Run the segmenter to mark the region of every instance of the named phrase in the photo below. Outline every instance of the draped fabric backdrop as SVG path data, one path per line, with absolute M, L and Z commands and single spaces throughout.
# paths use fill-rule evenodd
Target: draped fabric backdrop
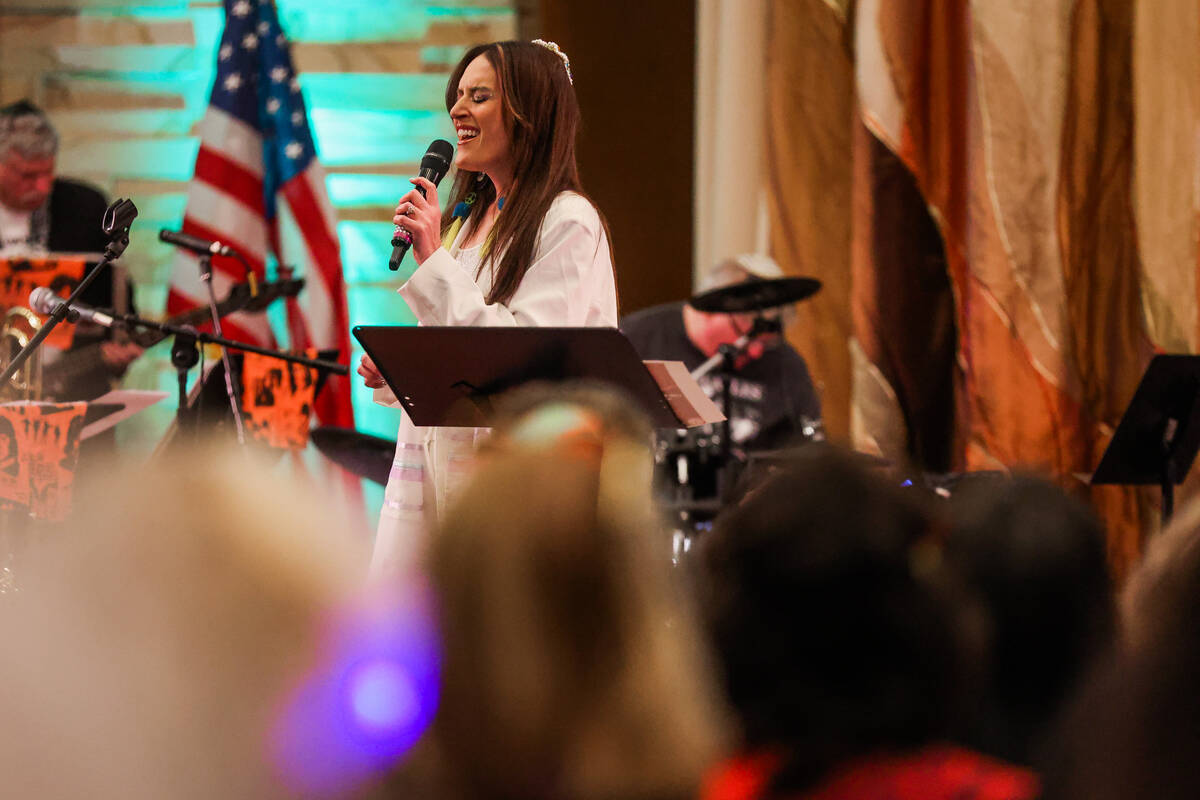
M 773 253 L 788 272 L 820 277 L 827 287 L 792 334 L 823 388 L 828 427 L 836 439 L 935 471 L 1027 469 L 1050 475 L 1068 489 L 1090 499 L 1110 525 L 1110 557 L 1118 576 L 1138 557 L 1143 536 L 1158 523 L 1153 492 L 1112 487 L 1088 489 L 1080 477 L 1094 469 L 1153 352 L 1197 352 L 1198 328 L 1197 102 L 1200 5 L 1195 0 L 1142 3 L 1124 0 L 774 0 L 769 11 L 767 144 Z

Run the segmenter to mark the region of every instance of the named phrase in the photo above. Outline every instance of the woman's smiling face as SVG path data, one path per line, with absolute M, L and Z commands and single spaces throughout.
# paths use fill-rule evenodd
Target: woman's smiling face
M 511 174 L 512 163 L 511 140 L 505 118 L 502 92 L 497 74 L 485 55 L 481 54 L 472 60 L 463 72 L 457 91 L 457 100 L 449 112 L 457 133 L 458 146 L 454 162 L 459 169 L 486 173 L 494 178 L 496 174 Z

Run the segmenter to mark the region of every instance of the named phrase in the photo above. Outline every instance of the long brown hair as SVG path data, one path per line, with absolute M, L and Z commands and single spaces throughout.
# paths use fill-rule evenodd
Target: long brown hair
M 517 798 L 569 800 L 696 798 L 702 772 L 713 762 L 728 724 L 721 713 L 697 625 L 677 584 L 672 583 L 667 548 L 660 543 L 648 487 L 652 458 L 645 443 L 626 440 L 602 420 L 595 428 L 585 425 L 556 443 L 515 437 L 480 461 L 430 542 L 429 562 L 442 636 L 442 687 L 433 738 L 444 787 L 433 796 L 478 799 Z M 566 404 L 550 403 L 540 413 L 559 415 Z M 583 418 L 598 416 L 578 407 Z
M 495 269 L 495 278 L 487 298 L 487 303 L 507 303 L 514 295 L 534 257 L 542 220 L 558 194 L 569 189 L 591 201 L 582 190 L 576 160 L 575 143 L 581 117 L 574 89 L 560 57 L 541 45 L 516 40 L 478 45 L 467 51 L 452 73 L 446 89 L 446 107 L 449 112 L 457 100 L 458 85 L 467 66 L 480 55 L 485 55 L 499 79 L 499 90 L 505 122 L 510 134 L 514 184 L 496 221 L 480 270 L 490 267 Z M 484 173 L 458 170 L 442 220 L 443 234 L 451 223 L 455 206 L 473 192 L 477 195 L 463 226 L 477 224 L 496 197 L 496 188 Z M 610 239 L 607 223 L 600 214 L 606 237 Z

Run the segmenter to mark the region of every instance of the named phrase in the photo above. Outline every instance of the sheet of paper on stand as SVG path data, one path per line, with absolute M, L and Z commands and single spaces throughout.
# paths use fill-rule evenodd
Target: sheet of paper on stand
M 91 402 L 92 405 L 101 404 L 118 406 L 119 409 L 85 426 L 81 434 L 81 439 L 87 439 L 112 427 L 167 397 L 169 393 L 160 391 L 140 390 L 122 390 L 118 389 L 107 393 Z
M 712 400 L 707 396 L 682 361 L 647 360 L 643 362 L 658 385 L 667 401 L 684 427 L 690 428 L 723 421 L 725 416 Z

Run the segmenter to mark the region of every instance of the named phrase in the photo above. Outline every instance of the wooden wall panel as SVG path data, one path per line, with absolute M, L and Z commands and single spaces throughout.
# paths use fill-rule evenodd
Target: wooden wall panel
M 144 45 L 194 45 L 191 22 L 187 20 L 145 20 L 122 16 L 104 17 L 57 14 L 29 14 L 13 13 L 0 17 L 0 35 L 4 36 L 11 53 L 30 48 L 76 46 L 94 46 L 101 42 L 105 48 Z

